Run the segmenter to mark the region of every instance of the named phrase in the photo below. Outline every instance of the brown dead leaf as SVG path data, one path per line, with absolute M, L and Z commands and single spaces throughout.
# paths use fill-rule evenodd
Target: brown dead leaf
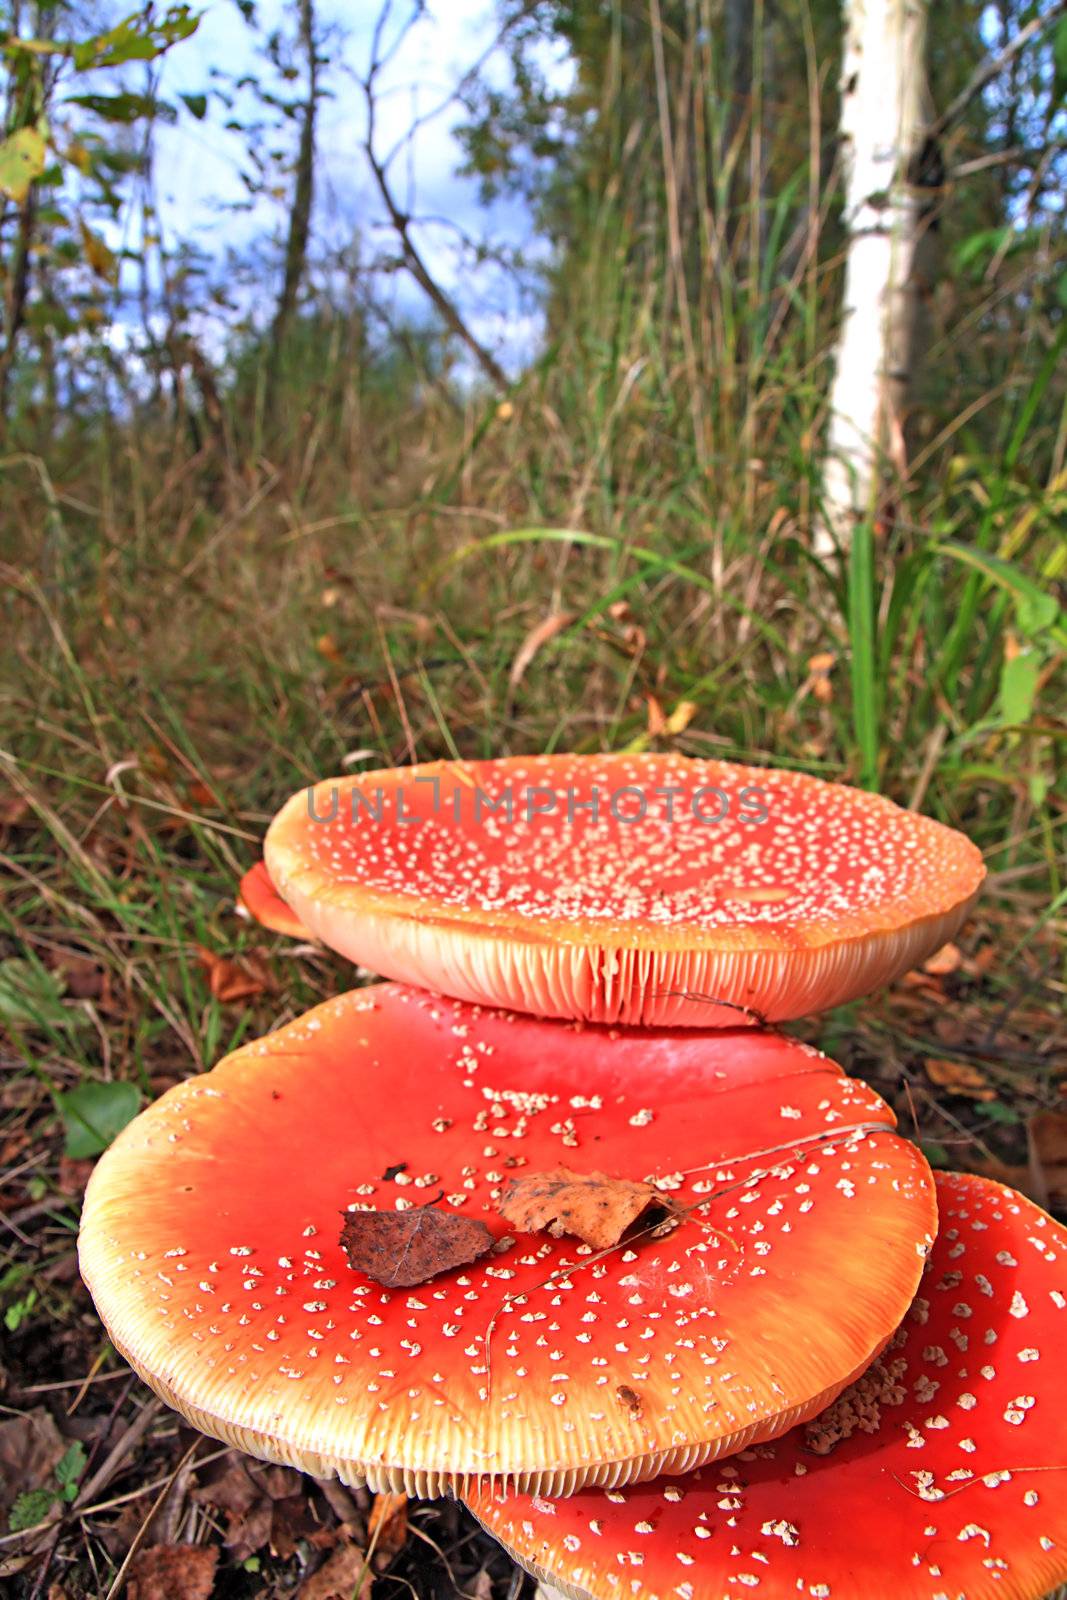
M 1041 1110 L 1029 1118 L 1028 1129 L 1031 1180 L 1028 1190 L 1042 1206 L 1062 1209 L 1067 1207 L 1067 1113 L 1057 1110 Z
M 357 1544 L 346 1544 L 337 1548 L 320 1568 L 302 1583 L 297 1593 L 300 1600 L 354 1600 L 370 1600 L 373 1580 L 373 1575 L 364 1553 Z
M 996 1092 L 980 1069 L 972 1065 L 949 1060 L 930 1058 L 924 1063 L 927 1076 L 933 1084 L 953 1094 L 961 1095 L 976 1101 L 987 1102 L 996 1099 Z
M 203 810 L 208 809 L 221 809 L 221 802 L 218 796 L 210 786 L 202 780 L 196 779 L 189 783 L 186 790 L 186 804 L 189 809 Z
M 269 1546 L 272 1554 L 285 1561 L 295 1553 L 301 1540 L 308 1539 L 320 1529 L 312 1514 L 307 1496 L 301 1491 L 284 1497 L 273 1499 Z
M 5 796 L 0 802 L 0 828 L 17 827 L 29 817 L 30 809 L 28 801 L 21 795 L 16 794 Z
M 946 943 L 923 962 L 922 969 L 925 973 L 938 977 L 950 975 L 958 970 L 963 962 L 962 953 L 954 943 Z
M 444 1272 L 470 1263 L 492 1250 L 495 1238 L 484 1222 L 447 1212 L 432 1203 L 401 1212 L 359 1211 L 346 1213 L 340 1241 L 352 1267 L 388 1287 L 406 1287 L 422 1284 Z
M 110 1003 L 110 976 L 106 969 L 91 960 L 78 956 L 70 955 L 61 957 L 54 962 L 54 970 L 64 978 L 67 993 L 71 998 L 97 1001 L 106 1008 Z
M 344 657 L 336 639 L 333 634 L 325 632 L 316 639 L 315 648 L 319 655 L 332 664 L 338 666 L 344 665 Z
M 226 1516 L 225 1547 L 237 1561 L 243 1561 L 268 1545 L 273 1553 L 287 1559 L 300 1539 L 308 1537 L 315 1527 L 301 1484 L 300 1475 L 293 1469 L 275 1465 L 264 1466 L 232 1453 L 204 1471 L 203 1480 L 190 1494 L 195 1502 L 208 1504 Z
M 513 695 L 539 650 L 573 621 L 574 612 L 551 612 L 527 633 L 513 661 L 509 674 L 509 692 Z
M 678 702 L 666 720 L 665 731 L 669 736 L 675 736 L 686 730 L 699 708 L 696 703 L 684 699 Z
M 244 1561 L 266 1545 L 271 1536 L 273 1516 L 271 1501 L 260 1485 L 253 1481 L 243 1460 L 235 1456 L 228 1456 L 209 1471 L 207 1481 L 193 1490 L 190 1498 L 199 1503 L 205 1503 L 226 1513 L 225 1545 L 237 1561 Z
M 37 1407 L 27 1413 L 5 1417 L 0 1423 L 0 1526 L 6 1531 L 9 1510 L 19 1494 L 42 1486 L 51 1479 L 52 1471 L 63 1455 L 66 1446 L 49 1412 L 43 1407 Z
M 649 737 L 654 738 L 659 736 L 665 729 L 667 720 L 661 703 L 658 698 L 651 693 L 647 693 L 645 697 L 647 708 L 647 732 Z
M 383 1493 L 376 1495 L 368 1522 L 368 1549 L 373 1549 L 375 1564 L 380 1568 L 386 1566 L 403 1548 L 408 1538 L 407 1511 L 408 1496 L 402 1493 Z
M 511 1224 L 526 1232 L 547 1231 L 555 1237 L 570 1233 L 596 1249 L 607 1249 L 617 1245 L 628 1229 L 654 1209 L 670 1214 L 673 1208 L 669 1198 L 649 1184 L 614 1178 L 598 1172 L 580 1174 L 561 1166 L 548 1171 L 529 1173 L 508 1182 L 500 1203 L 500 1213 Z
M 830 704 L 833 698 L 833 689 L 831 677 L 836 661 L 836 656 L 831 652 L 820 652 L 811 656 L 807 663 L 808 675 L 808 687 L 816 700 L 821 704 Z
M 254 951 L 246 952 L 236 958 L 225 957 L 199 945 L 196 951 L 198 960 L 206 973 L 211 994 L 223 1004 L 231 1004 L 258 997 L 273 990 L 274 986 L 272 975 L 263 957 Z
M 70 1196 L 81 1196 L 96 1163 L 90 1159 L 75 1159 L 61 1154 L 58 1167 L 57 1186 L 60 1193 Z
M 217 1546 L 158 1545 L 139 1551 L 131 1564 L 128 1581 L 129 1600 L 208 1600 L 212 1592 L 219 1553 Z

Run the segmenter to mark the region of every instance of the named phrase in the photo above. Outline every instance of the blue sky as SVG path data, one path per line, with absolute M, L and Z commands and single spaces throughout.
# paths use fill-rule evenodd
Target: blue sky
M 349 6 L 322 0 L 319 21 L 334 37 L 325 52 L 334 62 L 327 80 L 334 96 L 323 104 L 320 122 L 316 232 L 336 243 L 359 232 L 367 258 L 393 245 L 382 225 L 383 208 L 361 150 L 367 120 L 362 93 L 352 75 L 365 72 L 378 5 Z M 243 138 L 223 128 L 226 114 L 216 103 L 202 123 L 183 115 L 177 126 L 161 129 L 157 147 L 157 176 L 165 239 L 192 239 L 220 260 L 228 247 L 244 248 L 283 223 L 283 208 L 264 200 L 250 212 L 233 209 L 247 197 L 239 175 L 245 155 Z M 383 77 L 378 111 L 379 151 L 386 152 L 402 137 L 416 116 L 426 114 L 445 98 L 462 74 L 492 45 L 497 27 L 492 0 L 440 0 L 410 31 Z M 404 208 L 449 219 L 477 238 L 536 249 L 527 215 L 515 204 L 499 204 L 487 211 L 479 205 L 476 184 L 455 174 L 462 154 L 452 131 L 460 112 L 454 106 L 418 132 L 412 148 L 398 159 L 391 175 Z M 473 273 L 446 226 L 423 225 L 417 240 L 434 274 L 457 301 L 477 335 L 513 368 L 535 350 L 540 326 L 536 313 L 501 272 L 487 268 Z M 164 66 L 162 89 L 168 99 L 210 88 L 212 67 L 236 76 L 264 70 L 253 37 L 232 0 L 216 0 L 205 8 L 196 35 L 173 49 Z M 417 316 L 425 307 L 425 296 L 406 275 L 393 275 L 377 285 L 394 299 L 394 308 Z M 265 27 L 292 23 L 292 8 L 267 0 L 257 10 Z M 506 69 L 499 55 L 490 60 L 487 70 L 499 79 Z M 569 66 L 561 59 L 552 69 L 564 80 Z M 395 4 L 397 23 L 409 14 L 407 6 Z

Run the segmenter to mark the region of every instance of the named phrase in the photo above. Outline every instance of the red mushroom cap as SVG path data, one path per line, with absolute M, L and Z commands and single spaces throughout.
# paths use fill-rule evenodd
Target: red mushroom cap
M 278 894 L 264 861 L 259 861 L 241 877 L 237 899 L 237 908 L 270 930 L 301 939 L 313 938 L 294 911 Z
M 639 1593 L 646 1600 L 741 1600 L 750 1596 L 892 1600 L 1030 1600 L 1067 1581 L 1067 1417 L 1061 1375 L 1067 1332 L 1067 1231 L 1017 1193 L 974 1176 L 937 1177 L 941 1225 L 923 1285 L 904 1323 L 879 1360 L 820 1417 L 784 1437 L 680 1479 L 661 1479 L 612 1493 L 589 1489 L 564 1502 L 503 1496 L 484 1485 L 467 1498 L 474 1512 L 521 1562 L 573 1596 L 600 1600 Z
M 487 1011 L 389 984 L 338 997 L 167 1093 L 124 1131 L 97 1166 L 86 1194 L 80 1242 L 81 1268 L 114 1343 L 149 1384 L 206 1432 L 314 1473 L 428 1494 L 488 1474 L 556 1493 L 690 1466 L 811 1415 L 866 1365 L 897 1325 L 914 1292 L 936 1223 L 932 1179 L 919 1150 L 894 1134 L 892 1113 L 874 1093 L 799 1041 L 753 1030 L 614 1032 Z M 689 1212 L 673 1231 L 598 1255 L 572 1238 L 520 1233 L 511 1247 L 410 1289 L 384 1288 L 350 1266 L 338 1240 L 346 1210 L 398 1211 L 429 1202 L 513 1236 L 497 1209 L 507 1179 L 559 1166 L 639 1180 L 651 1177 Z
M 272 877 L 306 925 L 334 949 L 379 973 L 463 998 L 551 1016 L 651 1025 L 737 1026 L 740 1020 L 783 1020 L 842 1003 L 891 980 L 947 941 L 962 923 L 985 874 L 979 852 L 965 837 L 876 795 L 788 772 L 666 755 L 538 756 L 472 763 L 440 763 L 330 780 L 291 798 L 269 828 L 264 851 Z

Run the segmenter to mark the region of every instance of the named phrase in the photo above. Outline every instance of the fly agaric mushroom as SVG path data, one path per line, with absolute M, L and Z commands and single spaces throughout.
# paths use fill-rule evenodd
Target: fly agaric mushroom
M 375 1487 L 430 1495 L 488 1474 L 544 1492 L 568 1492 L 587 1481 L 613 1484 L 695 1465 L 813 1415 L 867 1364 L 898 1324 L 914 1293 L 936 1222 L 932 1178 L 920 1152 L 893 1132 L 893 1115 L 873 1091 L 800 1042 L 757 1030 L 608 1031 L 488 1011 L 389 984 L 341 996 L 230 1056 L 210 1073 L 174 1087 L 123 1132 L 96 1167 L 86 1193 L 79 1248 L 82 1272 L 115 1345 L 155 1390 L 204 1431 L 266 1458 Z M 671 1229 L 598 1254 L 573 1239 L 521 1233 L 506 1249 L 408 1288 L 387 1288 L 351 1267 L 339 1241 L 342 1215 L 404 1211 L 416 1205 L 483 1221 L 497 1238 L 512 1233 L 497 1210 L 507 1178 L 558 1166 L 654 1181 L 685 1212 Z
M 296 914 L 277 892 L 265 863 L 261 860 L 243 875 L 240 882 L 237 899 L 238 910 L 272 931 L 303 939 L 313 938 Z
M 662 1479 L 610 1493 L 587 1490 L 564 1502 L 503 1495 L 484 1485 L 467 1497 L 473 1511 L 519 1562 L 578 1600 L 604 1600 L 638 1592 L 646 1600 L 732 1600 L 753 1595 L 829 1597 L 843 1600 L 1030 1600 L 1067 1581 L 1067 1423 L 1060 1374 L 1067 1324 L 1067 1231 L 1016 1192 L 975 1176 L 938 1175 L 940 1229 L 919 1294 L 902 1326 L 879 1360 L 821 1416 L 786 1436 L 680 1479 Z
M 876 795 L 793 773 L 667 755 L 519 757 L 485 762 L 444 762 L 329 780 L 294 796 L 273 821 L 264 844 L 268 867 L 285 900 L 326 944 L 375 972 L 474 1001 L 552 1016 L 647 1025 L 737 1026 L 740 1021 L 778 1021 L 835 1006 L 887 982 L 945 943 L 958 930 L 985 876 L 980 854 L 964 836 Z

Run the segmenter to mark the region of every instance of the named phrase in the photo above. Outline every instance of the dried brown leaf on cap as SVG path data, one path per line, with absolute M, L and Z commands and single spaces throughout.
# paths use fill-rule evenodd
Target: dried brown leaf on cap
M 530 1233 L 545 1231 L 557 1238 L 569 1233 L 595 1249 L 605 1250 L 616 1246 L 640 1220 L 649 1226 L 672 1215 L 675 1209 L 670 1199 L 650 1184 L 612 1177 L 600 1172 L 578 1173 L 562 1166 L 550 1170 L 528 1173 L 510 1181 L 500 1199 L 500 1214 L 515 1227 Z
M 434 1203 L 398 1212 L 375 1211 L 346 1213 L 340 1241 L 351 1266 L 386 1287 L 410 1287 L 423 1284 L 443 1273 L 473 1262 L 494 1248 L 495 1237 L 485 1223 L 442 1210 Z

